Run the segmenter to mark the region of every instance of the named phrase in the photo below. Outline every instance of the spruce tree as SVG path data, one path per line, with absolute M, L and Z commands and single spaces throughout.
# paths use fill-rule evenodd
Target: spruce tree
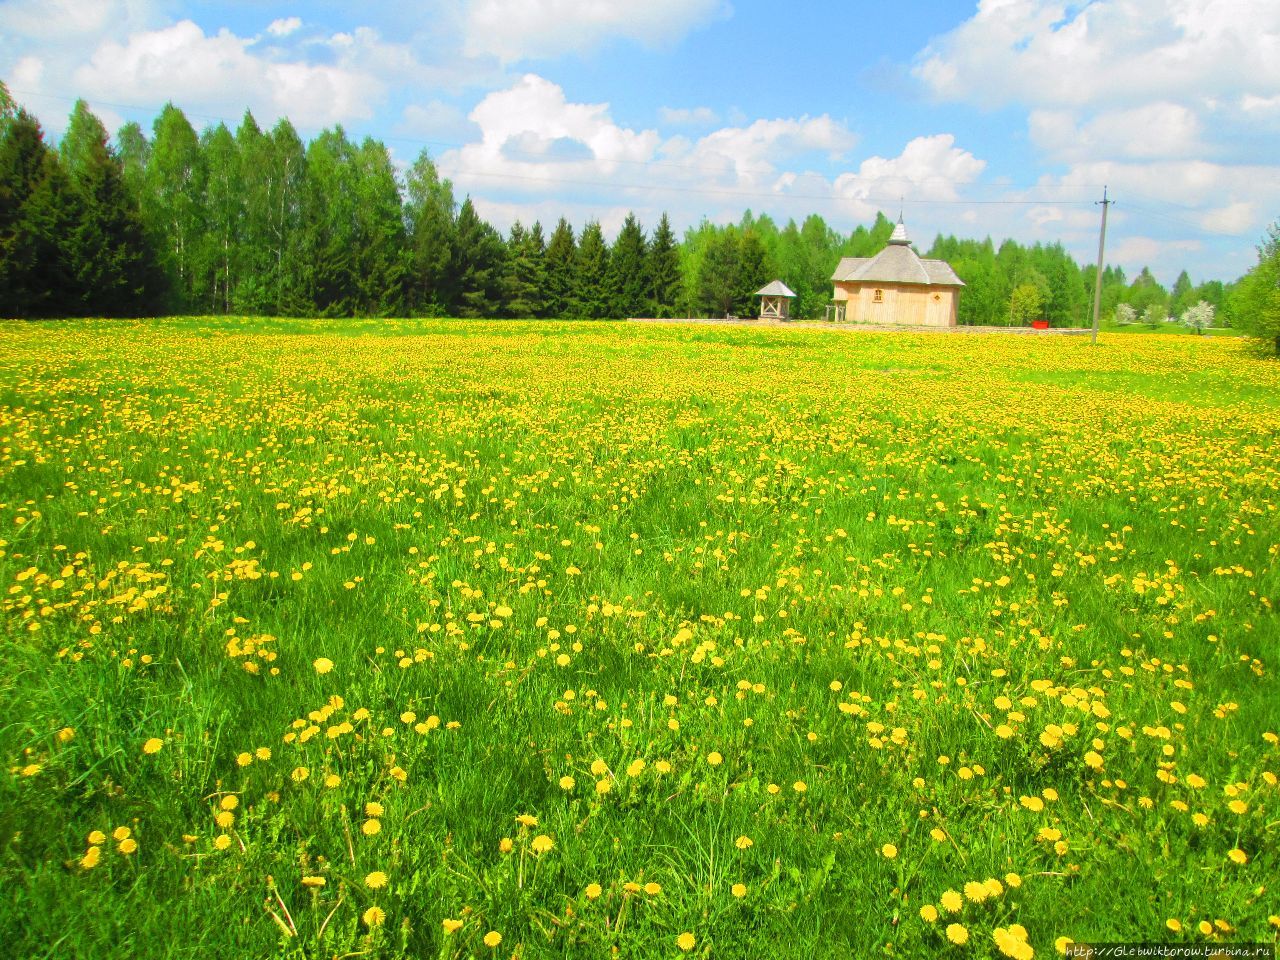
M 646 313 L 649 286 L 647 254 L 648 248 L 642 228 L 633 213 L 629 213 L 615 241 L 609 256 L 607 289 L 611 299 L 609 314 L 621 318 L 641 316 Z
M 448 316 L 457 310 L 458 292 L 449 268 L 454 255 L 456 206 L 451 181 L 441 178 L 427 151 L 423 149 L 406 178 L 405 218 L 408 226 L 409 260 L 407 286 L 409 308 L 415 315 Z
M 83 101 L 77 101 L 60 152 L 80 208 L 69 239 L 71 262 L 80 295 L 79 313 L 109 316 L 134 316 L 154 311 L 164 284 L 138 209 L 129 196 L 118 160 L 109 148 L 105 129 Z
M 542 242 L 540 225 L 535 223 L 534 231 L 527 231 L 518 220 L 512 226 L 507 244 L 507 253 L 503 275 L 503 314 L 515 318 L 534 318 L 542 315 L 544 308 L 544 290 L 546 283 L 545 252 Z
M 456 243 L 451 268 L 459 288 L 458 315 L 465 318 L 497 317 L 500 308 L 501 288 L 504 254 L 502 239 L 492 227 L 478 216 L 468 196 L 460 208 L 456 223 Z
M 649 248 L 646 273 L 648 281 L 648 301 L 646 312 L 654 317 L 663 318 L 675 318 L 682 296 L 683 280 L 680 268 L 680 252 L 668 218 L 664 211 Z
M 609 251 L 604 239 L 601 226 L 598 221 L 591 221 L 584 228 L 579 242 L 576 259 L 577 273 L 577 288 L 571 310 L 573 316 L 590 319 L 603 319 L 609 315 L 612 301 L 608 286 L 609 276 Z
M 577 299 L 577 245 L 572 227 L 565 218 L 560 218 L 547 246 L 545 258 L 546 272 L 545 316 L 553 318 L 564 318 L 572 315 Z

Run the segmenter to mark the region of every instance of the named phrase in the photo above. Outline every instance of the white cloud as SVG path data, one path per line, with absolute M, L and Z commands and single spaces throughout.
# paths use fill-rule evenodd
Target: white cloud
M 1201 139 L 1202 125 L 1197 113 L 1180 104 L 1161 101 L 1138 107 L 1103 112 L 1086 122 L 1080 123 L 1073 111 L 1036 109 L 1030 113 L 1028 121 L 1032 142 L 1051 159 L 1076 161 L 1096 157 L 1159 158 L 1164 159 L 1203 156 L 1207 149 Z
M 151 102 L 157 91 L 196 114 L 226 113 L 231 103 L 250 108 L 264 121 L 287 115 L 299 127 L 315 127 L 371 116 L 373 102 L 380 97 L 384 85 L 370 73 L 341 65 L 316 65 L 300 61 L 278 62 L 258 56 L 249 49 L 253 41 L 224 30 L 209 36 L 194 22 L 185 20 L 163 29 L 134 33 L 125 42 L 107 41 L 100 46 L 88 62 L 74 72 L 75 87 L 87 97 L 138 103 Z
M 986 162 L 957 146 L 952 134 L 938 134 L 911 139 L 897 158 L 873 156 L 863 161 L 857 172 L 841 174 L 834 182 L 835 191 L 847 201 L 850 210 L 861 218 L 891 204 L 894 199 L 949 201 L 960 199 L 960 188 L 975 181 L 986 167 Z
M 1211 210 L 1202 215 L 1201 222 L 1207 230 L 1217 233 L 1242 235 L 1249 231 L 1250 227 L 1258 221 L 1253 202 L 1241 201 Z
M 298 17 L 293 17 L 276 19 L 269 24 L 267 31 L 274 36 L 279 37 L 287 37 L 302 27 L 302 20 Z
M 622 3 L 605 0 L 464 0 L 464 50 L 471 55 L 492 55 L 505 62 L 586 52 L 614 39 L 632 40 L 652 46 L 671 42 L 727 13 L 726 0 L 648 0 L 644 3 Z
M 659 116 L 663 123 L 673 126 L 704 126 L 712 124 L 718 121 L 718 115 L 708 107 L 686 108 L 675 108 L 661 107 L 659 111 Z
M 1188 101 L 1239 95 L 1243 91 L 1266 96 L 1280 91 L 1280 5 L 1271 0 L 1095 0 L 1091 3 L 1068 3 L 1063 0 L 981 0 L 976 16 L 932 43 L 918 56 L 914 72 L 937 97 L 995 104 L 1015 102 L 1077 106 L 1139 104 L 1160 100 Z

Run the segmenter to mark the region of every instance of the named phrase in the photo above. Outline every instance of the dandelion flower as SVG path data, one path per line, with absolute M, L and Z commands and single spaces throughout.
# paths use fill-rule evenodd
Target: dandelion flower
M 384 911 L 378 906 L 371 906 L 363 913 L 362 918 L 363 923 L 368 927 L 372 928 L 380 925 L 385 921 L 386 915 Z
M 708 764 L 714 767 L 722 764 L 723 760 L 722 755 L 718 752 L 712 751 L 706 758 Z
M 541 834 L 533 838 L 530 847 L 535 854 L 541 854 L 550 851 L 554 845 L 552 838 L 544 834 Z
M 680 934 L 676 939 L 676 944 L 680 950 L 687 952 L 693 950 L 696 943 L 696 939 L 692 933 L 686 931 Z
M 442 918 L 442 926 L 445 934 L 450 935 L 463 926 L 463 921 L 449 918 Z
M 571 776 L 567 776 L 560 777 L 559 786 L 565 791 L 571 790 L 575 787 L 576 783 L 575 779 Z
M 960 911 L 963 905 L 963 898 L 960 893 L 952 889 L 949 889 L 940 896 L 940 902 L 944 910 L 950 913 L 955 913 Z
M 749 836 L 741 835 L 735 841 L 735 846 L 740 850 L 745 850 L 753 846 L 753 841 Z
M 1166 920 L 1166 927 L 1171 931 L 1176 933 L 1182 931 L 1182 923 L 1177 918 L 1170 918 Z
M 807 785 L 804 781 L 798 780 L 793 785 L 793 790 L 798 793 L 803 793 L 807 791 Z
M 129 855 L 133 853 L 137 850 L 138 846 L 137 842 L 130 837 L 120 841 L 117 848 L 120 853 L 124 855 Z
M 388 877 L 386 873 L 382 871 L 372 871 L 365 878 L 365 885 L 370 889 L 376 890 L 384 888 L 388 882 Z
M 301 883 L 306 887 L 316 889 L 320 888 L 326 885 L 326 878 L 321 876 L 309 875 L 302 876 Z
M 321 657 L 313 661 L 313 667 L 316 673 L 321 675 L 329 673 L 334 669 L 334 665 L 333 661 L 325 657 Z
M 164 742 L 159 738 L 154 737 L 147 740 L 143 745 L 142 749 L 145 754 L 153 755 L 159 752 L 164 747 Z
M 246 767 L 252 764 L 254 758 L 252 754 L 248 752 L 242 752 L 237 755 L 236 760 L 238 766 L 242 767 Z
M 590 900 L 594 900 L 600 897 L 603 891 L 601 885 L 595 882 L 588 884 L 584 891 L 586 897 Z
M 630 763 L 626 769 L 627 775 L 631 777 L 637 777 L 642 773 L 646 765 L 643 759 L 637 758 Z
M 213 844 L 214 848 L 220 851 L 228 849 L 231 845 L 232 842 L 230 836 L 224 833 L 217 836 L 214 840 Z
M 514 846 L 513 840 L 509 837 L 504 837 L 500 839 L 498 847 L 500 853 L 507 854 L 513 850 Z
M 86 870 L 91 869 L 98 864 L 101 856 L 101 847 L 97 846 L 91 846 L 80 860 L 80 866 Z
M 919 914 L 924 921 L 930 923 L 934 923 L 938 918 L 939 914 L 937 908 L 931 904 L 926 904 L 920 908 Z
M 1054 941 L 1055 949 L 1059 954 L 1066 955 L 1068 947 L 1069 947 L 1075 942 L 1072 938 L 1065 936 L 1060 936 Z
M 99 845 L 104 843 L 106 839 L 105 834 L 100 830 L 95 830 L 90 832 L 87 839 L 88 843 L 92 845 Z
M 611 782 L 607 779 L 603 779 L 596 782 L 595 789 L 598 795 L 603 795 L 609 793 L 611 789 Z
M 1228 858 L 1234 863 L 1242 865 L 1248 862 L 1248 856 L 1244 851 L 1238 848 L 1235 848 L 1228 852 Z
M 383 805 L 376 801 L 370 801 L 365 804 L 364 810 L 367 817 L 382 817 L 385 811 Z
M 517 823 L 526 827 L 535 827 L 539 824 L 537 818 L 531 815 L 525 814 L 521 814 L 515 818 Z
M 881 849 L 881 854 L 887 859 L 891 860 L 897 857 L 898 853 L 896 846 L 890 843 L 885 843 Z
M 746 896 L 748 891 L 746 886 L 741 883 L 734 883 L 731 888 L 731 894 L 736 898 L 740 899 Z
M 968 941 L 969 937 L 968 931 L 962 924 L 956 923 L 950 923 L 946 929 L 946 935 L 949 941 L 957 945 L 963 945 Z
M 490 948 L 495 948 L 502 942 L 502 935 L 497 931 L 491 930 L 483 936 L 483 943 Z
M 361 827 L 362 832 L 367 836 L 373 836 L 378 834 L 381 829 L 381 824 L 379 820 L 375 819 L 369 819 Z
M 132 832 L 130 828 L 126 826 L 120 826 L 113 831 L 112 836 L 116 841 L 123 841 L 129 838 Z

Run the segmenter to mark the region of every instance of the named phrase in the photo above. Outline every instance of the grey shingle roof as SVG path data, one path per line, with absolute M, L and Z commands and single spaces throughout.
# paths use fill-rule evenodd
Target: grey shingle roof
M 932 286 L 965 286 L 946 261 L 919 258 L 909 245 L 904 225 L 899 221 L 888 244 L 877 256 L 869 258 L 842 258 L 832 278 L 833 282 L 870 283 L 899 283 Z

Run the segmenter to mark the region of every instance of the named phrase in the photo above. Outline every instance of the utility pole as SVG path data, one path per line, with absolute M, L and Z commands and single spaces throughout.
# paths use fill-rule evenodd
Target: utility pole
M 1092 343 L 1096 345 L 1099 327 L 1100 299 L 1102 288 L 1107 217 L 1109 205 L 1114 202 L 1109 200 L 1107 196 L 1107 188 L 1104 184 L 1104 196 L 1102 200 L 1095 202 L 1101 204 L 1103 208 L 1102 213 L 1100 237 L 1095 282 L 1092 324 Z

